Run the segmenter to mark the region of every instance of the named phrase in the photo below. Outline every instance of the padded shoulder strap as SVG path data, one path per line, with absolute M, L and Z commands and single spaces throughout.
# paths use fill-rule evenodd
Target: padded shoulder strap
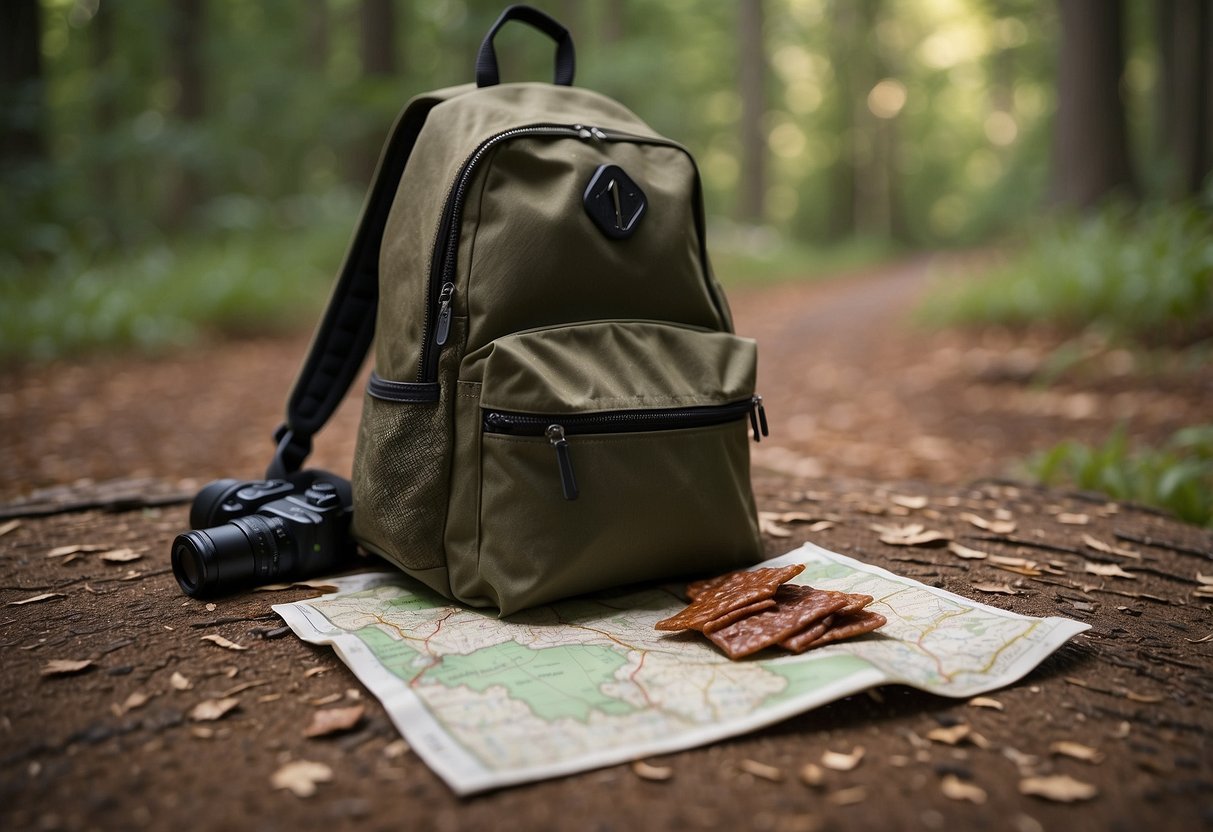
M 318 326 L 287 403 L 286 421 L 275 431 L 276 452 L 267 470 L 267 478 L 282 478 L 299 470 L 312 449 L 312 436 L 320 430 L 336 410 L 359 371 L 373 339 L 378 295 L 378 266 L 381 243 L 391 206 L 414 144 L 431 109 L 460 89 L 453 88 L 413 99 L 397 119 L 384 146 L 353 239 L 342 264 L 327 307 Z

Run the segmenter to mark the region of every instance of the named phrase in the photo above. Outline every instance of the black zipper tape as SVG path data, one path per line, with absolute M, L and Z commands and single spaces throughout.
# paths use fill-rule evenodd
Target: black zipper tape
M 486 433 L 519 436 L 546 437 L 555 450 L 563 493 L 566 500 L 576 500 L 579 492 L 572 464 L 569 436 L 595 434 L 667 431 L 719 425 L 749 417 L 755 442 L 768 435 L 767 422 L 762 397 L 756 395 L 751 398 L 723 405 L 606 412 L 591 414 L 555 414 L 543 415 L 501 411 L 487 411 L 483 418 L 483 429 Z
M 549 136 L 557 138 L 576 138 L 586 141 L 620 142 L 670 147 L 686 153 L 695 171 L 696 189 L 694 215 L 700 242 L 701 269 L 708 293 L 722 321 L 727 317 L 710 282 L 706 258 L 704 221 L 702 216 L 700 184 L 698 168 L 688 151 L 678 143 L 658 137 L 644 136 L 615 131 L 605 131 L 596 127 L 544 123 L 518 127 L 495 134 L 483 140 L 464 161 L 448 193 L 435 239 L 427 283 L 418 378 L 419 383 L 434 383 L 437 379 L 437 367 L 439 354 L 447 339 L 453 299 L 456 289 L 456 262 L 464 200 L 478 164 L 501 142 L 524 136 Z

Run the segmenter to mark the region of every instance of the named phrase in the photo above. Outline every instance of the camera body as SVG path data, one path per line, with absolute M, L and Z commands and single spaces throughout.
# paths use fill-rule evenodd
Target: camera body
M 323 471 L 304 471 L 285 479 L 261 481 L 218 480 L 205 486 L 195 498 L 190 511 L 191 531 L 182 533 L 173 541 L 171 558 L 174 574 L 183 592 L 194 597 L 208 597 L 268 583 L 295 580 L 341 570 L 352 565 L 357 548 L 349 532 L 352 513 L 352 490 L 349 481 Z

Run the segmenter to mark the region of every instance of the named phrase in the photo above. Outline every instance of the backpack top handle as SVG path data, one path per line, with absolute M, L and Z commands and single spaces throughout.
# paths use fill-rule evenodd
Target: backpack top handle
M 575 68 L 574 47 L 570 33 L 565 27 L 544 12 L 526 5 L 512 5 L 504 10 L 484 38 L 477 56 L 475 72 L 477 87 L 486 87 L 500 84 L 498 64 L 493 42 L 494 37 L 506 22 L 514 20 L 527 24 L 553 39 L 556 43 L 554 83 L 558 85 L 572 86 Z

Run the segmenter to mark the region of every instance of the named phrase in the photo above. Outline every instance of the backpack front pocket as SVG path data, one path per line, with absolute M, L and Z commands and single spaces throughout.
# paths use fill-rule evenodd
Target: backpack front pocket
M 755 352 L 753 342 L 724 333 L 650 322 L 600 322 L 520 333 L 496 341 L 469 362 L 482 374 L 480 397 L 480 469 L 478 571 L 502 614 L 562 597 L 638 581 L 726 570 L 754 562 L 762 556 L 749 477 L 749 441 L 766 427 L 759 398 L 754 395 Z

